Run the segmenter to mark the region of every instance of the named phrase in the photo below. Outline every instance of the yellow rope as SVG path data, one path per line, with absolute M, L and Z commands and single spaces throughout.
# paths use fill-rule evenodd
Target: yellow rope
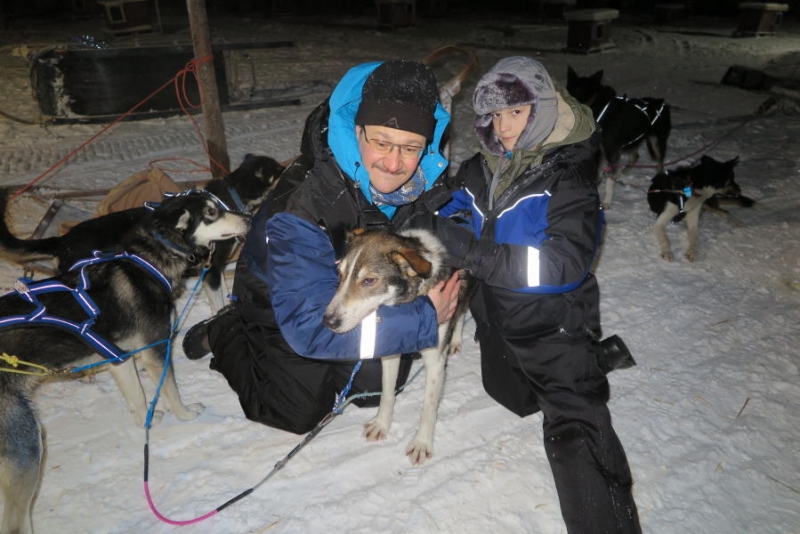
M 34 376 L 46 376 L 53 373 L 46 367 L 36 364 L 19 360 L 19 358 L 8 354 L 4 352 L 5 353 L 0 354 L 0 361 L 5 362 L 9 367 L 0 367 L 0 372 L 5 372 L 22 374 Z M 20 365 L 36 369 L 39 371 L 28 371 L 17 369 Z

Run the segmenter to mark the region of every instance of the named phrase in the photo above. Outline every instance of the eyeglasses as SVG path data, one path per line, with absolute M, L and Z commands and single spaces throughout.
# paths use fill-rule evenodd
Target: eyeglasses
M 421 157 L 424 147 L 414 145 L 398 144 L 393 143 L 377 139 L 368 139 L 366 132 L 366 128 L 362 126 L 361 130 L 368 145 L 377 153 L 381 155 L 389 155 L 395 147 L 398 148 L 398 151 L 401 158 L 406 159 L 415 159 Z

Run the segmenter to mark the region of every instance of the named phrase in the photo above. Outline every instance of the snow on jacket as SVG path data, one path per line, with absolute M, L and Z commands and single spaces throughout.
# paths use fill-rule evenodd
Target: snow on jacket
M 436 179 L 446 170 L 447 162 L 437 149 L 450 117 L 443 107 L 437 105 L 435 134 L 419 163 L 427 182 L 425 192 L 413 203 L 401 206 L 376 206 L 370 197 L 368 174 L 361 161 L 354 120 L 360 101 L 361 90 L 367 77 L 380 63 L 370 63 L 353 68 L 344 76 L 327 101 L 312 112 L 306 122 L 300 156 L 283 174 L 276 189 L 257 215 L 241 255 L 244 268 L 237 270 L 238 305 L 246 321 L 257 323 L 264 332 L 279 333 L 296 354 L 315 359 L 349 360 L 415 352 L 435 345 L 438 337 L 436 311 L 428 297 L 421 297 L 408 304 L 380 307 L 376 317 L 365 319 L 362 325 L 345 334 L 336 334 L 323 325 L 323 315 L 338 286 L 336 263 L 343 253 L 345 234 L 356 228 L 387 227 L 397 229 L 414 213 L 434 210 L 449 198 L 449 193 Z

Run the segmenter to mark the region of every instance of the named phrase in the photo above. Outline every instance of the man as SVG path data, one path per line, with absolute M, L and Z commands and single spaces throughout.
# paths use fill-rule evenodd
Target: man
M 435 210 L 450 197 L 437 180 L 448 166 L 438 149 L 450 116 L 439 103 L 435 77 L 430 67 L 410 60 L 360 64 L 346 73 L 327 100 L 308 115 L 299 158 L 285 170 L 276 189 L 257 214 L 238 261 L 231 305 L 218 315 L 193 327 L 184 339 L 184 352 L 192 360 L 212 351 L 211 368 L 221 372 L 237 395 L 247 418 L 295 433 L 307 433 L 332 409 L 336 394 L 344 389 L 357 359 L 366 360 L 354 379 L 352 393 L 381 391 L 380 356 L 409 354 L 437 344 L 437 325 L 453 316 L 459 285 L 455 277 L 409 304 L 381 307 L 376 318 L 346 334 L 335 334 L 323 325 L 322 316 L 338 285 L 336 263 L 343 253 L 346 233 L 357 228 L 400 228 L 412 215 Z M 407 356 L 398 381 L 405 382 L 411 363 Z M 356 404 L 377 405 L 377 397 Z

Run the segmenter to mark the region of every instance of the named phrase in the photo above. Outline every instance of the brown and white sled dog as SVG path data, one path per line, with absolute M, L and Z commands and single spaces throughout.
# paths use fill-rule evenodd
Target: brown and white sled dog
M 415 229 L 394 233 L 382 230 L 356 230 L 348 236 L 346 253 L 339 264 L 340 284 L 324 315 L 324 324 L 335 332 L 342 333 L 352 330 L 381 305 L 395 305 L 409 302 L 419 296 L 426 295 L 431 288 L 452 275 L 453 269 L 448 265 L 446 249 L 433 234 L 424 230 Z M 421 351 L 426 373 L 426 380 L 423 406 L 418 432 L 405 450 L 413 464 L 421 464 L 432 456 L 434 428 L 443 387 L 447 356 L 460 352 L 463 324 L 468 307 L 467 280 L 462 280 L 457 309 L 450 321 L 439 326 L 439 345 Z M 369 442 L 385 438 L 391 425 L 396 394 L 395 387 L 399 370 L 400 355 L 382 358 L 382 394 L 378 414 L 365 428 L 365 436 Z
M 134 360 L 142 365 L 157 384 L 164 370 L 166 341 L 170 337 L 177 288 L 182 288 L 181 277 L 194 260 L 207 254 L 210 243 L 243 235 L 248 230 L 249 218 L 222 210 L 217 201 L 198 191 L 166 199 L 158 208 L 147 214 L 120 241 L 126 254 L 99 257 L 81 269 L 72 269 L 59 276 L 39 282 L 32 282 L 0 297 L 0 352 L 17 357 L 21 364 L 0 359 L 0 488 L 4 502 L 0 534 L 28 534 L 32 532 L 32 503 L 41 478 L 43 447 L 41 424 L 34 407 L 33 398 L 36 387 L 49 377 L 16 373 L 14 370 L 37 370 L 22 363 L 27 362 L 66 376 L 77 366 L 102 360 L 103 347 L 111 347 L 111 354 L 123 355 L 144 347 L 151 347 L 117 363 L 101 366 L 112 373 L 138 425 L 145 425 L 148 407 Z M 162 390 L 167 409 L 181 420 L 192 420 L 202 412 L 203 404 L 183 405 L 172 369 L 168 367 Z M 93 341 L 100 339 L 101 347 L 87 341 L 70 327 L 82 324 Z M 152 423 L 158 422 L 164 413 L 156 411 Z M 64 290 L 46 291 L 51 287 Z

